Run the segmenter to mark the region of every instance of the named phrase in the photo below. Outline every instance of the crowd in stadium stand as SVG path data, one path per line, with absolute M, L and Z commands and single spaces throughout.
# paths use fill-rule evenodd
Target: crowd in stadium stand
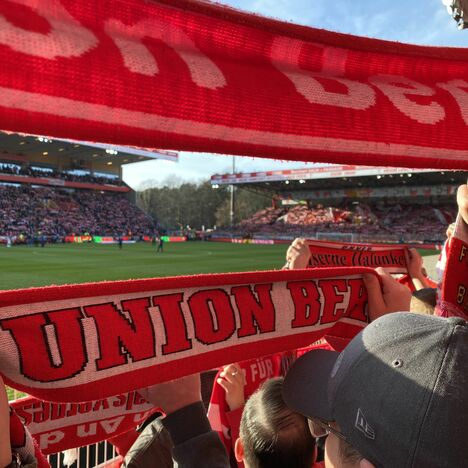
M 287 208 L 267 208 L 242 221 L 234 230 L 234 235 L 261 238 L 285 238 L 327 236 L 353 235 L 352 239 L 356 241 L 393 241 L 440 242 L 444 237 L 446 225 L 454 220 L 455 210 L 454 205 L 430 206 L 392 201 L 370 204 L 363 202 L 348 203 L 337 206 L 326 206 L 319 204 L 315 206 L 299 205 Z M 71 191 L 55 188 L 36 188 L 25 186 L 6 185 L 0 185 L 0 235 L 17 239 L 30 238 L 40 233 L 50 241 L 74 234 L 79 235 L 123 236 L 129 233 L 133 236 L 152 235 L 154 231 L 153 221 L 121 194 L 79 190 Z
M 315 206 L 297 205 L 291 208 L 267 208 L 256 213 L 248 219 L 242 221 L 237 227 L 236 233 L 246 233 L 256 236 L 288 236 L 292 237 L 309 236 L 314 236 L 318 233 L 347 233 L 377 238 L 382 237 L 397 241 L 404 240 L 424 241 L 429 240 L 443 240 L 447 224 L 454 220 L 456 209 L 453 205 L 444 205 L 436 208 L 425 205 L 411 204 L 404 204 L 400 202 L 393 201 L 376 203 L 371 206 L 365 202 L 351 203 L 338 207 L 326 206 L 319 204 Z
M 0 185 L 0 235 L 9 236 L 15 241 L 26 240 L 39 235 L 44 236 L 50 241 L 56 241 L 68 235 L 128 236 L 136 237 L 153 234 L 154 228 L 152 220 L 121 194 L 82 190 L 70 191 L 51 188 L 35 188 L 27 186 L 20 186 Z
M 86 173 L 80 174 L 75 172 L 73 173 L 64 171 L 37 169 L 29 166 L 25 167 L 9 164 L 0 164 L 0 173 L 33 177 L 40 177 L 53 178 L 76 182 L 99 184 L 107 184 L 111 185 L 124 186 L 125 184 L 122 180 L 116 177 L 111 178 L 93 175 Z

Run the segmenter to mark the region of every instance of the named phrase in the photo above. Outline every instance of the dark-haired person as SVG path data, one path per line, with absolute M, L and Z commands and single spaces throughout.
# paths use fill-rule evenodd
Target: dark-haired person
M 311 468 L 316 458 L 315 440 L 311 434 L 305 417 L 287 407 L 282 396 L 283 377 L 279 377 L 266 381 L 246 402 L 242 416 L 240 428 L 240 436 L 237 440 L 235 446 L 236 459 L 244 464 L 245 468 Z
M 212 428 L 217 431 L 226 448 L 226 450 L 235 464 L 234 451 L 234 444 L 239 434 L 240 422 L 245 401 L 257 390 L 262 383 L 271 378 L 281 375 L 281 354 L 260 357 L 228 365 L 219 370 L 213 384 L 212 391 L 207 413 Z
M 283 387 L 283 397 L 292 410 L 299 412 L 309 419 L 312 433 L 316 436 L 328 434 L 325 446 L 325 466 L 337 468 L 406 467 L 425 468 L 468 466 L 468 445 L 465 440 L 468 409 L 468 323 L 459 317 L 444 318 L 408 313 L 394 313 L 383 316 L 370 324 L 340 353 L 323 350 L 312 351 L 304 355 L 294 363 L 285 379 Z
M 162 236 L 160 234 L 157 238 L 157 244 L 158 244 L 156 253 L 160 253 L 159 252 L 163 253 L 164 241 Z

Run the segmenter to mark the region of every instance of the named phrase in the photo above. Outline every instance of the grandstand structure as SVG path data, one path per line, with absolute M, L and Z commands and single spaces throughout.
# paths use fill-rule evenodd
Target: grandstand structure
M 145 150 L 36 136 L 0 132 L 0 241 L 7 243 L 57 242 L 62 241 L 79 242 L 91 240 L 99 242 L 115 242 L 119 237 L 127 242 L 153 236 L 156 228 L 152 220 L 135 205 L 135 192 L 122 181 L 122 165 L 154 159 L 178 160 L 178 154 L 174 152 Z
M 468 173 L 463 171 L 444 171 L 429 169 L 384 168 L 360 166 L 321 164 L 299 169 L 267 171 L 263 172 L 214 175 L 211 179 L 212 186 L 231 185 L 271 196 L 272 206 L 239 223 L 234 232 L 234 237 L 248 239 L 287 241 L 299 236 L 321 239 L 363 242 L 394 242 L 439 244 L 444 241 L 447 226 L 455 220 L 456 211 L 455 198 L 457 187 L 466 182 Z

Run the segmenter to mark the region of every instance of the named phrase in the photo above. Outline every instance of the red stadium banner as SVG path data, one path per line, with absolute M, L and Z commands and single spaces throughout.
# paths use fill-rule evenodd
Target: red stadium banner
M 9 403 L 29 432 L 36 440 L 42 453 L 46 455 L 77 447 L 93 444 L 122 434 L 133 428 L 146 419 L 156 408 L 139 395 L 138 392 L 132 391 L 127 393 L 103 399 L 81 403 L 53 403 L 40 400 L 33 397 L 22 398 Z
M 151 148 L 156 143 L 161 148 L 364 165 L 468 169 L 468 149 L 464 137 L 468 122 L 468 49 L 407 45 L 341 34 L 275 21 L 200 0 L 102 0 L 95 2 L 80 0 L 4 0 L 0 7 L 0 128 L 9 131 Z
M 330 269 L 221 274 L 57 286 L 0 292 L 0 371 L 9 385 L 44 400 L 64 402 L 76 402 L 101 399 L 233 362 L 306 346 L 338 327 L 347 326 L 360 330 L 367 322 L 367 293 L 362 280 L 362 273 L 375 274 L 374 270 L 365 268 L 334 268 Z
M 346 243 L 325 241 L 309 240 L 307 242 L 311 255 L 309 266 L 312 268 L 335 267 L 352 267 L 361 266 L 374 268 L 381 267 L 385 269 L 388 273 L 399 274 L 407 274 L 407 266 L 405 254 L 407 247 L 400 248 L 393 246 L 389 246 L 374 244 L 368 244 Z

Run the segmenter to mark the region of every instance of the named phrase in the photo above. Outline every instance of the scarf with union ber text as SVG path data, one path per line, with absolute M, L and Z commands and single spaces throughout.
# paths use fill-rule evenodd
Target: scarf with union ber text
M 367 324 L 367 292 L 362 281 L 362 274 L 374 272 L 368 268 L 324 269 L 316 270 L 256 272 L 123 281 L 39 288 L 0 292 L 0 371 L 9 385 L 35 395 L 12 403 L 13 408 L 46 454 L 111 438 L 128 431 L 155 410 L 133 390 L 237 361 L 242 361 L 309 345 L 329 332 L 350 339 Z M 11 431 L 18 439 L 25 437 L 16 423 Z
M 293 160 L 407 167 L 468 169 L 468 152 L 464 135 L 468 124 L 468 49 L 417 46 L 347 35 L 276 21 L 200 0 L 102 0 L 95 2 L 81 0 L 9 0 L 0 4 L 0 130 L 150 148 L 157 142 L 158 148 L 270 157 Z
M 362 328 L 366 322 L 367 293 L 362 281 L 362 272 L 374 272 L 365 268 L 345 269 L 331 269 L 219 274 L 62 286 L 0 292 L 0 370 L 8 384 L 44 400 L 64 402 L 76 402 L 101 399 L 225 364 L 305 346 L 315 341 L 336 326 L 347 324 L 352 328 Z

